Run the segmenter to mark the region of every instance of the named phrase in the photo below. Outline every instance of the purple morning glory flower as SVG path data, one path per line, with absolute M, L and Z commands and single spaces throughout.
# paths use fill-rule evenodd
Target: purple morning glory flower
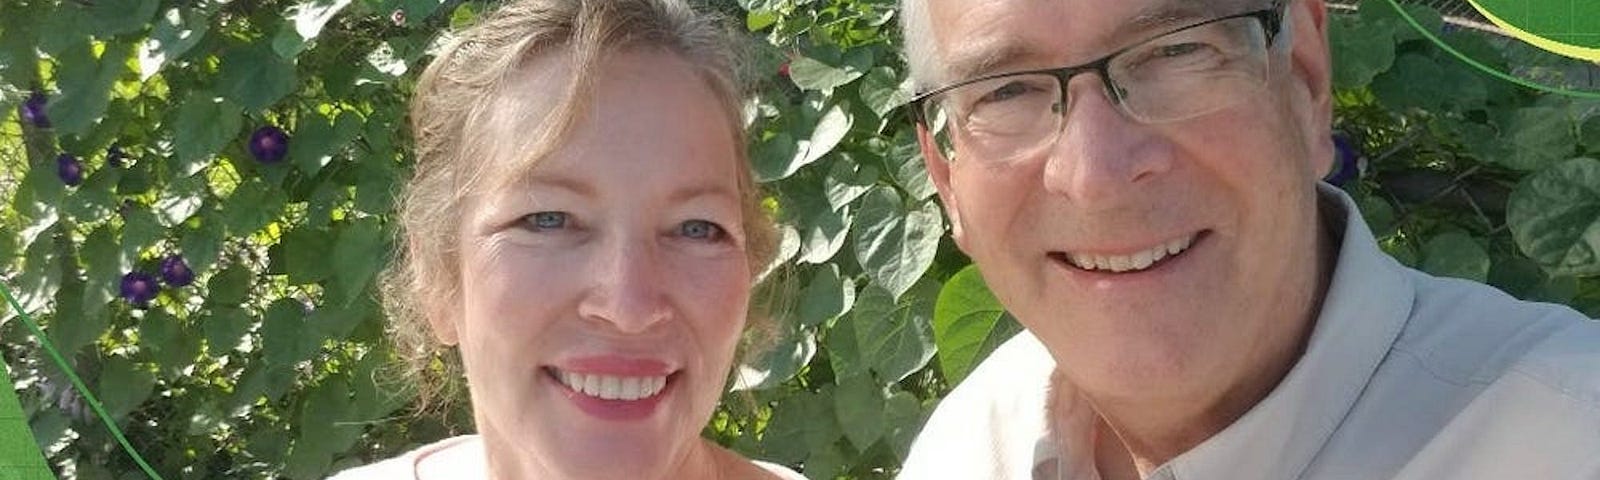
M 181 255 L 174 254 L 163 259 L 160 264 L 160 275 L 164 282 L 173 287 L 183 287 L 191 284 L 194 279 L 194 273 L 186 264 Z
M 60 180 L 65 184 L 69 186 L 77 186 L 82 183 L 84 176 L 84 170 L 80 161 L 75 156 L 64 153 L 58 156 L 57 161 L 57 173 Z
M 106 155 L 107 163 L 113 167 L 122 168 L 126 166 L 126 155 L 118 144 L 114 144 L 108 148 Z
M 1323 179 L 1333 185 L 1342 187 L 1360 176 L 1361 168 L 1362 153 L 1354 141 L 1346 134 L 1342 132 L 1336 132 L 1333 136 L 1335 151 L 1335 163 L 1331 172 Z
M 147 308 L 150 302 L 160 292 L 160 287 L 155 278 L 145 272 L 133 271 L 123 276 L 121 281 L 120 290 L 121 297 L 131 304 L 141 308 Z
M 40 92 L 34 91 L 19 107 L 19 114 L 23 122 L 34 125 L 39 128 L 50 128 L 50 123 L 46 111 L 47 98 Z
M 284 131 L 275 126 L 268 125 L 256 129 L 252 134 L 249 141 L 248 149 L 258 162 L 266 164 L 273 164 L 282 160 L 287 155 L 289 138 Z

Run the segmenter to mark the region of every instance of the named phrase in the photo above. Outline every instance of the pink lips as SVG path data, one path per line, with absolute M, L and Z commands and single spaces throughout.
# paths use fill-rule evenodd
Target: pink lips
M 663 376 L 672 373 L 673 369 L 664 362 L 652 359 L 622 357 L 618 356 L 592 356 L 569 359 L 561 362 L 554 367 L 567 372 L 619 376 Z
M 547 379 L 570 401 L 582 412 L 599 420 L 625 422 L 642 420 L 651 417 L 665 398 L 674 391 L 678 375 L 667 363 L 656 360 L 611 356 L 594 356 L 570 359 L 560 362 L 548 371 Z M 567 385 L 559 379 L 560 372 L 575 374 L 615 377 L 667 377 L 665 384 L 660 390 L 646 397 L 634 399 L 607 399 L 585 393 Z

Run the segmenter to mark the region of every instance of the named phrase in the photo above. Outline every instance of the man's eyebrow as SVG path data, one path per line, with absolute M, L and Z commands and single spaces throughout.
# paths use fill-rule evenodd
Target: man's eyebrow
M 1217 16 L 1223 7 L 1217 3 L 1236 4 L 1240 1 L 1165 0 L 1141 8 L 1128 21 L 1122 22 L 1107 38 L 1106 46 L 1119 47 L 1127 42 L 1142 40 L 1144 36 Z M 1033 47 L 1024 43 L 1015 35 L 1005 35 L 988 41 L 965 42 L 952 51 L 947 60 L 949 79 L 955 82 L 964 81 L 983 75 L 998 73 L 996 69 L 1009 65 L 1013 65 L 1026 58 L 1046 56 L 1046 52 L 1035 51 Z
M 1122 23 L 1109 38 L 1115 41 L 1134 41 L 1143 40 L 1143 36 L 1164 32 L 1170 29 L 1222 15 L 1220 3 L 1239 3 L 1229 2 L 1182 0 L 1167 0 L 1144 7 L 1131 18 L 1131 20 Z
M 997 73 L 993 70 L 1005 65 L 1015 64 L 1021 59 L 1040 55 L 1019 41 L 1016 36 L 1008 36 L 993 41 L 964 43 L 951 54 L 947 73 L 953 81 L 964 81 L 986 74 Z

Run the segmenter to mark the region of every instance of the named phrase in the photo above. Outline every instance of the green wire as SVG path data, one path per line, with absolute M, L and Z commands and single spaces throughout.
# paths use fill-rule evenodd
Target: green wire
M 1570 89 L 1546 85 L 1513 76 L 1490 67 L 1460 52 L 1448 44 L 1422 25 L 1399 4 L 1398 0 L 1387 0 L 1402 18 L 1423 36 L 1431 41 L 1437 46 L 1463 62 L 1483 72 L 1503 80 L 1528 88 L 1549 93 L 1581 98 L 1600 99 L 1600 92 Z
M 41 329 L 31 318 L 14 298 L 9 289 L 0 282 L 0 294 L 18 314 L 49 355 L 68 377 L 74 387 L 82 396 L 103 422 L 125 451 L 142 469 L 152 480 L 162 480 L 162 478 L 129 443 L 123 433 L 102 407 L 99 401 L 70 367 Z

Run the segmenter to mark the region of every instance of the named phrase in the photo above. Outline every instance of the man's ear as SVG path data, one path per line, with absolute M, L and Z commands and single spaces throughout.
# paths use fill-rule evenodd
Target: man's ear
M 964 241 L 963 231 L 958 203 L 950 183 L 950 161 L 946 159 L 937 147 L 931 133 L 922 125 L 917 125 L 917 134 L 919 146 L 926 169 L 932 180 L 951 224 L 953 237 L 959 247 Z
M 1330 171 L 1334 158 L 1331 131 L 1333 95 L 1331 86 L 1332 64 L 1327 33 L 1327 11 L 1324 0 L 1299 0 L 1291 4 L 1285 21 L 1291 23 L 1292 39 L 1291 60 L 1294 101 L 1307 101 L 1307 108 L 1296 109 L 1301 130 L 1307 134 L 1309 162 L 1312 171 L 1320 176 Z

